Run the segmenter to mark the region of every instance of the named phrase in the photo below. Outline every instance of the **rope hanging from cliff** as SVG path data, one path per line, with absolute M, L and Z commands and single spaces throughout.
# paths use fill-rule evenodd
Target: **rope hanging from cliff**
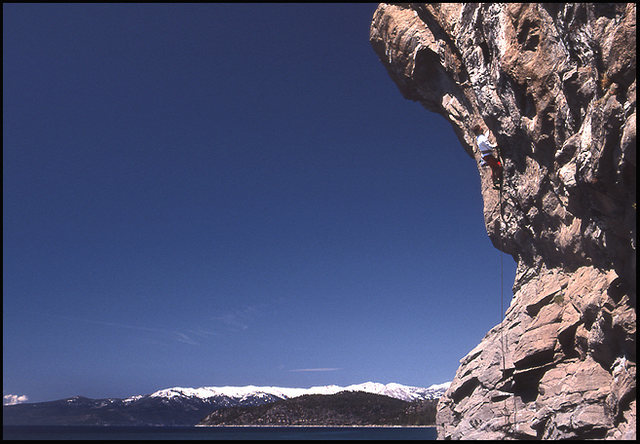
M 503 204 L 503 189 L 504 177 L 500 177 L 499 194 L 499 202 L 500 214 L 499 227 L 500 243 L 501 243 L 499 252 L 500 258 L 500 301 L 501 323 L 500 333 L 501 335 L 502 362 L 502 375 L 505 376 L 506 372 L 506 367 L 504 329 L 504 321 L 505 317 L 504 304 L 504 267 L 503 263 L 504 245 L 504 238 L 501 230 L 506 227 L 506 223 L 504 219 Z M 513 410 L 514 414 L 513 427 L 513 433 L 517 432 L 517 407 L 514 388 L 513 393 Z M 497 147 L 498 158 L 503 166 L 504 162 L 500 147 Z
M 499 211 L 500 209 L 499 227 L 498 231 L 501 245 L 499 250 L 500 264 L 500 313 L 501 323 L 500 332 L 501 350 L 502 372 L 503 379 L 506 376 L 506 368 L 504 330 L 504 320 L 505 316 L 504 309 L 503 282 L 503 258 L 504 240 L 502 230 L 507 225 L 504 223 L 503 208 L 503 176 L 500 181 L 499 192 Z M 497 150 L 500 161 L 502 164 L 502 156 L 499 148 Z M 508 409 L 505 402 L 505 411 L 508 412 Z M 510 418 L 508 414 L 506 418 Z
M 503 282 L 504 278 L 503 254 L 504 246 L 504 239 L 502 235 L 502 229 L 507 227 L 505 222 L 504 224 L 503 203 L 503 179 L 501 177 L 499 189 L 499 204 L 500 210 L 499 233 L 501 243 L 501 247 L 499 251 L 500 261 L 500 303 L 501 323 L 504 322 L 505 315 L 504 308 Z M 506 369 L 505 354 L 504 331 L 501 327 L 502 360 L 502 372 L 504 376 Z M 498 154 L 501 164 L 503 161 L 500 148 L 497 148 Z

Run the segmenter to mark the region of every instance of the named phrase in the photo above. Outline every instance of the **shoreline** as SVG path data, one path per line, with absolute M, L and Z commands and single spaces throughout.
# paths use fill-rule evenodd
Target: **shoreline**
M 195 427 L 212 427 L 223 428 L 227 427 L 229 428 L 233 427 L 235 428 L 239 427 L 264 428 L 290 428 L 294 427 L 317 428 L 436 428 L 436 425 L 307 425 L 303 424 L 289 425 L 267 425 L 263 424 L 257 425 L 232 425 L 228 424 L 224 425 L 204 425 L 196 424 Z
M 6 424 L 2 428 L 21 427 L 41 428 L 44 427 L 64 427 L 87 428 L 134 428 L 138 427 L 143 428 L 190 428 L 194 427 L 211 428 L 436 428 L 436 425 L 306 425 L 302 424 L 292 425 L 232 425 L 228 424 L 224 425 L 202 425 L 198 424 L 192 425 L 160 425 L 156 424 L 138 425 L 131 425 L 115 424 L 111 425 L 97 424 Z

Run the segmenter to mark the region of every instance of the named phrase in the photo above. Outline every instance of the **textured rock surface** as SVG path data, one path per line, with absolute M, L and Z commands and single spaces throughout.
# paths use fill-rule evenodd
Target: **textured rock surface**
M 503 192 L 492 189 L 489 170 L 478 166 L 487 232 L 495 247 L 513 256 L 518 263 L 511 304 L 502 322 L 487 333 L 482 342 L 462 359 L 454 380 L 438 407 L 438 435 L 440 439 L 567 438 L 635 438 L 636 404 L 636 70 L 636 4 L 379 4 L 370 29 L 370 42 L 402 94 L 449 119 L 465 151 L 480 162 L 471 127 L 479 122 L 499 146 L 504 165 Z

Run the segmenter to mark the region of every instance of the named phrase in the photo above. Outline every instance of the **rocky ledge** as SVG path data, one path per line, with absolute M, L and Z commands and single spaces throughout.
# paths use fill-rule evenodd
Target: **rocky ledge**
M 487 233 L 496 248 L 511 255 L 518 264 L 511 303 L 501 323 L 489 331 L 479 345 L 462 358 L 453 382 L 437 406 L 438 439 L 636 439 L 636 8 L 634 3 L 446 4 L 379 4 L 372 21 L 369 41 L 403 95 L 450 121 L 464 149 L 478 162 Z M 472 128 L 479 123 L 499 147 L 504 167 L 502 191 L 492 188 L 489 170 L 479 165 L 480 158 Z

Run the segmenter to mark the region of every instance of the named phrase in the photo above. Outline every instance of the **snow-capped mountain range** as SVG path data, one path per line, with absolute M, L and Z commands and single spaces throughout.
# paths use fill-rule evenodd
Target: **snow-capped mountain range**
M 325 386 L 316 386 L 308 388 L 287 388 L 267 386 L 232 386 L 192 388 L 176 387 L 164 389 L 152 393 L 149 397 L 170 399 L 179 398 L 198 398 L 203 400 L 212 398 L 225 397 L 240 400 L 251 398 L 274 397 L 284 399 L 313 394 L 322 394 L 327 395 L 334 394 L 344 391 L 358 391 L 389 396 L 406 401 L 439 398 L 449 386 L 450 382 L 432 385 L 426 388 L 409 386 L 393 383 L 386 384 L 371 382 L 346 386 L 329 385 Z M 136 396 L 126 400 L 138 400 L 141 396 Z
M 238 406 L 258 406 L 304 395 L 332 395 L 343 391 L 362 392 L 388 396 L 408 402 L 439 398 L 451 383 L 436 384 L 426 388 L 406 386 L 395 383 L 385 384 L 370 382 L 343 387 L 334 385 L 300 388 L 262 387 L 252 385 L 240 387 L 231 386 L 190 388 L 176 387 L 159 390 L 151 394 L 132 396 L 124 399 L 119 398 L 92 399 L 79 396 L 53 401 L 3 406 L 3 424 L 10 425 L 157 425 L 161 426 L 184 425 L 195 425 L 215 410 Z

